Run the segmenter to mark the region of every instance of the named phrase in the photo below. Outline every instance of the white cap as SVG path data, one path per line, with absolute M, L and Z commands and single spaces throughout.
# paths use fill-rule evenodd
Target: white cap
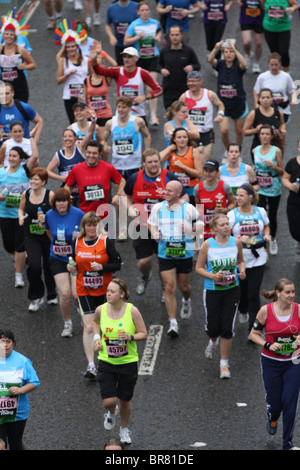
M 124 49 L 121 53 L 122 54 L 127 54 L 133 56 L 137 56 L 138 58 L 138 53 L 137 49 L 136 49 L 133 47 L 128 47 Z

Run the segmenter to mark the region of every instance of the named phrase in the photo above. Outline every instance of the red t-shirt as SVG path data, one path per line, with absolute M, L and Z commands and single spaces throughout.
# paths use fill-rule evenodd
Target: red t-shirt
M 112 181 L 118 185 L 123 177 L 114 166 L 102 160 L 101 159 L 96 167 L 89 167 L 86 162 L 79 163 L 73 167 L 67 178 L 66 183 L 70 188 L 77 182 L 79 192 L 80 206 L 81 210 L 86 213 L 90 211 L 96 212 L 98 207 L 103 204 L 108 204 L 109 202 L 110 182 Z M 101 215 L 102 219 L 105 215 Z

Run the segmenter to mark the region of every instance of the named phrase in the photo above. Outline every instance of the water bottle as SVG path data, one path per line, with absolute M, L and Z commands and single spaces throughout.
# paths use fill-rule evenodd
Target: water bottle
M 77 238 L 77 233 L 79 232 L 79 228 L 77 224 L 74 228 L 74 230 L 72 234 L 72 239 L 75 240 L 73 239 Z
M 72 257 L 69 257 L 68 264 L 71 266 L 76 266 L 76 264 L 75 259 L 74 261 Z M 76 276 L 77 274 L 77 270 L 73 272 L 72 271 L 72 276 Z
M 40 206 L 39 208 L 38 206 L 37 217 L 39 217 L 39 215 L 43 214 L 43 212 Z M 44 227 L 44 225 L 40 220 L 39 222 L 39 227 L 42 228 Z
M 118 334 L 119 337 L 119 333 L 123 331 L 122 323 L 119 323 Z M 125 343 L 125 341 L 119 339 L 118 342 L 119 345 L 124 345 Z
M 298 186 L 298 190 L 294 192 L 298 193 L 300 188 L 300 178 L 297 178 L 295 182 Z
M 7 197 L 8 193 L 8 189 L 5 187 L 2 192 L 2 196 L 5 197 Z

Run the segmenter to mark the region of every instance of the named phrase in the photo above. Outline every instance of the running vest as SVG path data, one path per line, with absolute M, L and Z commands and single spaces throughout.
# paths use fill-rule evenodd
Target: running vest
M 229 174 L 227 169 L 227 165 L 225 164 L 220 166 L 221 180 L 222 180 L 226 182 L 231 186 L 234 197 L 236 194 L 236 192 L 239 187 L 244 183 L 249 183 L 249 181 L 246 171 L 247 173 L 247 166 L 245 163 L 241 162 L 238 173 L 235 175 L 231 175 Z
M 75 260 L 77 264 L 78 271 L 76 285 L 78 296 L 84 296 L 88 295 L 93 296 L 100 296 L 106 294 L 107 287 L 112 279 L 112 273 L 110 272 L 93 271 L 91 267 L 91 262 L 96 262 L 102 264 L 107 264 L 109 260 L 109 257 L 106 250 L 106 235 L 100 235 L 93 245 L 88 245 L 83 238 L 78 238 L 76 242 L 76 249 Z
M 101 338 L 103 349 L 99 351 L 98 359 L 113 364 L 126 364 L 138 361 L 139 357 L 138 356 L 136 341 L 122 341 L 123 345 L 119 343 L 118 336 L 118 330 L 121 329 L 130 335 L 134 335 L 136 332 L 136 328 L 131 315 L 132 303 L 127 303 L 125 312 L 122 318 L 114 320 L 107 316 L 107 308 L 108 304 L 104 303 L 101 307 L 100 329 L 101 333 Z M 121 322 L 122 326 L 119 326 Z
M 25 212 L 29 215 L 25 220 L 25 234 L 28 236 L 37 236 L 44 235 L 47 237 L 44 225 L 41 225 L 38 219 L 38 212 L 39 206 L 44 214 L 51 209 L 51 205 L 49 200 L 50 190 L 45 188 L 43 199 L 41 203 L 35 204 L 31 203 L 30 198 L 31 193 L 31 189 L 28 189 L 25 194 Z
M 158 216 L 158 229 L 160 234 L 161 240 L 158 245 L 158 257 L 166 259 L 186 259 L 193 256 L 193 238 L 183 234 L 182 231 L 182 225 L 187 222 L 186 211 L 187 203 L 184 201 L 177 211 L 171 211 L 168 209 L 166 201 L 162 201 Z
M 204 285 L 204 289 L 219 291 L 230 289 L 239 285 L 239 280 L 237 270 L 237 262 L 238 250 L 235 237 L 230 236 L 227 246 L 220 246 L 213 237 L 209 238 L 208 241 L 209 246 L 207 254 L 207 272 L 214 274 L 222 270 L 223 276 L 223 280 L 217 282 L 212 279 L 205 278 Z
M 13 173 L 8 173 L 8 168 L 0 168 L 0 193 L 7 193 L 6 200 L 4 201 L 0 201 L 0 217 L 5 218 L 14 218 L 18 219 L 18 210 L 22 193 L 29 188 L 30 184 L 29 182 L 29 178 L 25 170 L 27 165 L 20 165 L 17 171 Z
M 272 116 L 266 116 L 260 112 L 259 108 L 255 109 L 254 119 L 252 127 L 255 128 L 260 124 L 269 124 L 272 128 L 274 133 L 274 137 L 276 137 L 276 131 L 279 129 L 280 125 L 280 113 L 277 107 L 274 107 L 274 112 Z M 259 146 L 260 144 L 260 140 L 258 134 L 256 133 L 253 137 L 252 147 Z M 271 142 L 272 144 L 273 142 L 273 138 Z
M 179 181 L 182 183 L 183 187 L 187 189 L 188 195 L 194 194 L 192 188 L 198 184 L 198 178 L 192 176 L 185 172 L 174 163 L 176 160 L 180 160 L 184 164 L 190 168 L 194 168 L 193 149 L 192 145 L 187 150 L 186 154 L 181 156 L 177 155 L 176 151 L 172 152 L 170 156 L 168 161 L 169 165 L 169 171 L 175 174 Z M 189 187 L 191 189 L 189 192 Z
M 123 95 L 128 96 L 133 99 L 134 98 L 145 94 L 145 88 L 144 83 L 141 76 L 141 68 L 137 67 L 135 75 L 129 79 L 125 74 L 125 70 L 123 66 L 120 69 L 119 75 L 118 96 L 122 96 Z M 145 104 L 144 102 L 140 104 L 134 105 L 131 109 L 135 116 L 145 116 L 146 112 L 145 111 Z
M 240 9 L 239 23 L 243 24 L 250 24 L 261 25 L 263 20 L 264 12 L 261 6 L 260 0 L 243 0 L 242 3 L 243 3 Z
M 75 132 L 77 140 L 76 141 L 76 145 L 78 145 L 84 138 L 88 132 L 88 130 L 85 132 L 80 131 L 77 121 L 71 124 L 71 129 Z M 94 132 L 91 140 L 97 140 L 96 130 Z M 89 122 L 89 127 L 91 124 L 91 122 Z
M 188 89 L 185 93 L 185 98 L 184 100 L 188 108 L 188 117 L 190 120 L 197 128 L 200 133 L 205 133 L 210 131 L 213 127 L 213 105 L 209 97 L 209 90 L 202 87 L 202 91 L 200 99 L 195 100 L 191 97 L 191 93 Z
M 300 328 L 299 307 L 297 303 L 294 303 L 291 315 L 287 320 L 280 319 L 275 313 L 274 308 L 274 303 L 267 304 L 267 315 L 265 325 L 265 329 L 266 341 L 270 343 L 278 342 L 282 345 L 281 349 L 275 352 L 263 348 L 261 355 L 280 361 L 284 361 L 299 357 L 299 346 L 296 345 L 294 336 L 299 335 Z
M 205 188 L 203 181 L 200 182 L 198 186 L 198 192 L 199 204 L 204 204 L 204 239 L 214 236 L 214 234 L 211 230 L 209 224 L 215 213 L 215 208 L 217 205 L 226 209 L 227 205 L 227 201 L 226 194 L 224 188 L 224 181 L 220 180 L 214 190 L 210 191 Z
M 153 177 L 153 181 L 145 181 L 144 176 L 144 170 L 139 170 L 133 189 L 132 195 L 135 206 L 140 205 L 140 207 L 136 207 L 139 211 L 141 213 L 140 218 L 140 223 L 146 226 L 148 217 L 154 205 L 155 204 L 162 201 L 165 196 L 166 179 L 167 170 L 163 168 L 160 174 L 155 180 Z
M 93 85 L 92 80 L 89 75 L 86 79 L 86 90 L 87 100 L 88 106 L 96 112 L 97 118 L 110 118 L 112 115 L 112 110 L 109 101 L 109 93 L 110 87 L 107 82 L 104 76 L 100 85 Z
M 66 100 L 74 98 L 77 99 L 83 91 L 83 85 L 84 81 L 87 76 L 88 72 L 88 58 L 84 56 L 80 65 L 73 64 L 69 59 L 67 64 L 66 58 L 64 61 L 64 74 L 68 74 L 72 69 L 76 68 L 76 73 L 70 75 L 66 80 L 63 85 L 63 99 Z
M 62 149 L 56 152 L 56 156 L 58 160 L 58 168 L 59 174 L 63 176 L 67 176 L 75 165 L 85 161 L 85 158 L 77 146 L 76 145 L 72 156 L 68 158 L 64 154 Z M 75 204 L 79 199 L 79 192 L 77 183 L 75 183 L 72 188 L 71 192 L 73 199 L 74 197 L 73 204 Z M 67 183 L 61 182 L 60 186 L 62 187 Z
M 22 97 L 28 94 L 28 85 L 26 77 L 23 70 L 18 69 L 18 64 L 24 62 L 21 56 L 18 52 L 18 47 L 16 44 L 16 53 L 10 56 L 5 55 L 5 46 L 3 46 L 0 55 L 1 80 L 5 82 L 12 82 L 14 89 L 14 98 L 23 100 Z
M 118 123 L 118 117 L 113 115 L 112 122 L 111 132 L 112 142 L 112 165 L 118 170 L 129 170 L 139 168 L 142 163 L 142 138 L 141 133 L 136 131 L 135 124 L 135 116 L 130 115 L 127 125 L 124 127 L 120 127 Z
M 254 157 L 255 171 L 260 187 L 259 194 L 267 196 L 279 196 L 281 193 L 281 179 L 277 171 L 272 168 L 265 165 L 265 160 L 269 160 L 277 165 L 276 153 L 277 147 L 272 146 L 268 154 L 264 155 L 260 154 L 261 145 L 254 149 Z
M 225 1 L 223 0 L 205 0 L 205 4 L 207 8 L 208 9 L 203 11 L 203 23 L 205 24 L 209 24 L 214 25 L 220 23 L 227 23 L 227 17 L 225 9 Z

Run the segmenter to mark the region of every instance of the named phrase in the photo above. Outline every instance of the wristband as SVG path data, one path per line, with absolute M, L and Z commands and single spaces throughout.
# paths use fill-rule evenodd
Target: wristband
M 100 340 L 100 335 L 99 334 L 95 334 L 94 337 L 94 343 L 96 340 Z
M 265 342 L 264 347 L 264 349 L 270 350 L 271 343 L 267 342 Z
M 130 339 L 131 337 L 131 341 L 134 341 L 134 335 L 131 335 Z
M 220 112 L 219 110 L 217 114 L 220 115 L 224 116 L 224 112 L 221 110 Z
M 102 58 L 104 58 L 109 54 L 107 52 L 103 51 L 101 53 Z

